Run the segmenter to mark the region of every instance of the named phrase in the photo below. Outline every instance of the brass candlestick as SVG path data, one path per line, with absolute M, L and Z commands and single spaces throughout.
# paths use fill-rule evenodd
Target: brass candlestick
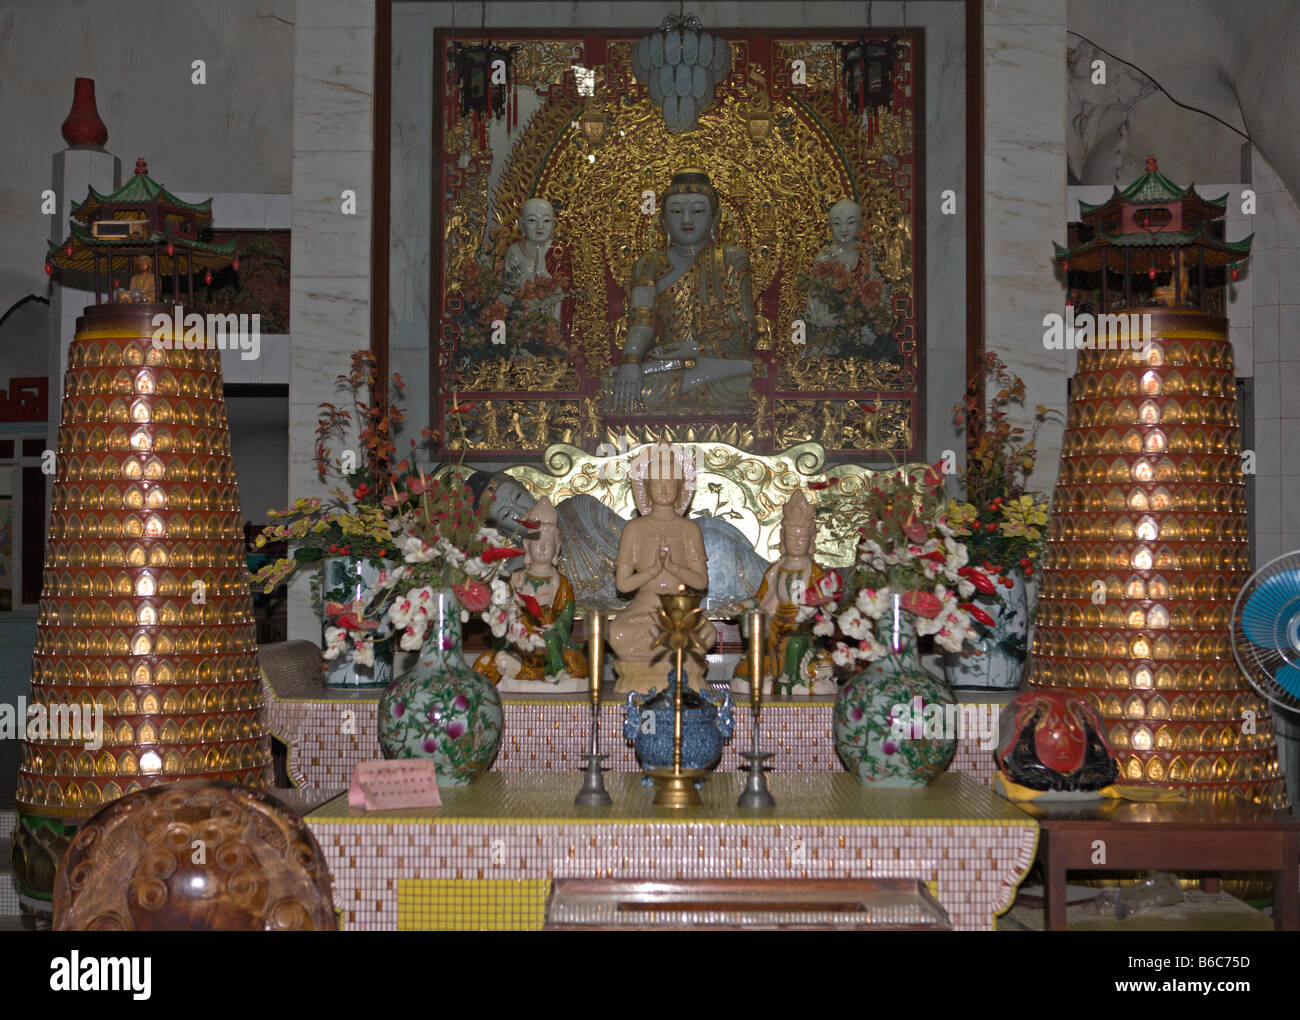
M 661 608 L 658 615 L 660 631 L 654 643 L 674 653 L 676 672 L 674 699 L 673 765 L 671 769 L 663 768 L 648 770 L 656 785 L 654 805 L 675 808 L 699 806 L 702 802 L 694 783 L 708 774 L 706 769 L 686 769 L 682 767 L 683 692 L 685 683 L 683 657 L 686 651 L 703 656 L 705 647 L 696 633 L 699 624 L 701 596 L 689 594 L 681 590 L 676 594 L 660 594 Z
M 575 805 L 587 807 L 611 805 L 612 800 L 603 783 L 602 761 L 609 755 L 599 753 L 600 684 L 602 679 L 604 658 L 604 615 L 598 610 L 593 610 L 586 615 L 588 634 L 588 653 L 590 668 L 589 694 L 592 714 L 590 737 L 590 750 L 585 756 L 587 761 L 583 785 L 575 799 Z
M 764 636 L 766 613 L 754 608 L 746 613 L 749 626 L 749 678 L 752 716 L 751 751 L 740 753 L 749 763 L 746 786 L 738 801 L 738 806 L 742 808 L 775 808 L 775 801 L 768 788 L 762 762 L 773 756 L 772 752 L 759 752 L 759 734 L 764 674 Z

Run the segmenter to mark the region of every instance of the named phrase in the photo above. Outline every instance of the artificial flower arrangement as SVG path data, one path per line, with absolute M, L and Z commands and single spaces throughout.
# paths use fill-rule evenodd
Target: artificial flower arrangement
M 974 435 L 965 466 L 959 469 L 958 478 L 965 492 L 964 500 L 951 500 L 948 506 L 948 525 L 954 536 L 963 540 L 974 559 L 986 560 L 1008 571 L 1019 565 L 1027 579 L 1033 577 L 1035 563 L 1043 553 L 1049 501 L 1041 493 L 1026 490 L 1026 480 L 1036 461 L 1036 439 L 1044 422 L 1060 413 L 1038 405 L 1034 425 L 1029 429 L 1011 425 L 1007 411 L 1010 405 L 1023 405 L 1025 386 L 995 353 L 985 354 L 986 380 L 996 388 L 984 409 L 978 382 L 972 382 L 963 402 L 954 407 L 954 418 L 959 430 L 966 429 Z
M 460 368 L 472 367 L 485 360 L 502 357 L 570 357 L 573 351 L 554 313 L 564 300 L 577 294 L 566 275 L 558 274 L 527 281 L 516 294 L 507 291 L 502 260 L 509 245 L 510 235 L 504 228 L 495 228 L 491 236 L 492 248 L 480 258 L 466 260 L 453 287 L 461 296 L 461 307 L 454 317 L 461 332 Z M 504 334 L 494 323 L 504 323 Z
M 542 610 L 515 599 L 500 572 L 509 559 L 524 555 L 487 523 L 487 511 L 454 469 L 440 480 L 411 465 L 409 457 L 397 462 L 393 434 L 404 418 L 396 402 L 403 384 L 395 375 L 387 407 L 375 407 L 362 396 L 372 394 L 380 383 L 372 354 L 364 350 L 353 355 L 351 372 L 339 377 L 339 386 L 349 392 L 352 405 L 321 404 L 315 461 L 322 480 L 332 476 L 341 482 L 328 499 L 300 498 L 284 510 L 267 512 L 272 521 L 255 540 L 256 547 L 287 540 L 296 544 L 292 554 L 262 568 L 254 577 L 266 593 L 289 578 L 297 568 L 334 555 L 371 563 L 378 571 L 367 598 L 357 599 L 355 585 L 334 589 L 327 586 L 318 593 L 326 621 L 324 658 L 332 661 L 349 649 L 358 664 L 373 665 L 377 645 L 393 641 L 403 650 L 419 650 L 426 636 L 438 589 L 452 589 L 464 615 L 479 612 L 497 636 L 508 635 L 526 648 L 532 639 L 519 614 Z M 355 419 L 363 455 L 356 465 L 346 451 L 335 455 L 334 444 L 346 441 L 348 428 Z M 454 402 L 453 412 L 464 434 L 462 415 L 473 407 Z M 434 435 L 428 428 L 421 431 L 425 441 Z M 411 439 L 412 455 L 419 446 Z
M 499 576 L 505 563 L 523 552 L 507 544 L 503 535 L 486 524 L 487 510 L 478 506 L 475 494 L 452 473 L 440 482 L 419 472 L 394 481 L 382 503 L 394 512 L 398 530 L 393 541 L 403 562 L 381 576 L 361 614 L 339 618 L 334 628 L 327 629 L 327 659 L 351 646 L 360 662 L 372 653 L 374 634 L 385 621 L 393 627 L 400 649 L 410 651 L 422 648 L 436 605 L 435 591 L 450 588 L 461 606 L 463 620 L 471 613 L 479 613 L 491 624 L 493 620 L 492 608 L 510 593 L 508 584 Z
M 343 556 L 379 564 L 391 558 L 395 547 L 392 516 L 382 503 L 383 496 L 398 474 L 408 469 L 406 460 L 396 465 L 394 436 L 405 416 L 398 403 L 404 384 L 396 373 L 389 386 L 389 398 L 385 406 L 373 406 L 368 398 L 380 385 L 373 353 L 364 349 L 353 354 L 350 372 L 338 377 L 338 387 L 348 392 L 350 406 L 322 402 L 316 432 L 315 462 L 320 480 L 334 479 L 336 484 L 327 501 L 313 496 L 296 499 L 287 509 L 267 511 L 272 523 L 254 541 L 259 549 L 271 542 L 290 541 L 296 544 L 291 555 L 264 566 L 254 577 L 266 593 L 287 580 L 299 566 L 316 563 L 329 556 Z M 361 456 L 348 449 L 336 455 L 332 444 L 344 443 L 355 420 Z
M 969 601 L 976 592 L 993 593 L 996 568 L 972 565 L 967 547 L 957 539 L 947 521 L 942 464 L 929 467 L 919 479 L 901 471 L 881 476 L 872 487 L 854 497 L 869 522 L 861 528 L 856 562 L 839 576 L 830 571 L 818 590 L 805 592 L 798 620 L 813 620 L 813 633 L 829 640 L 833 663 L 841 669 L 873 663 L 891 654 L 887 642 L 880 640 L 880 624 L 892 616 L 894 595 L 901 596 L 901 611 L 909 617 L 918 636 L 933 635 L 937 646 L 959 652 L 965 639 L 977 637 L 975 622 L 991 626 L 993 618 Z

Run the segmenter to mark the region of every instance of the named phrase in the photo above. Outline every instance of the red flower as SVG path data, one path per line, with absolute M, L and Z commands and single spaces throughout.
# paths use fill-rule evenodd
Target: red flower
M 908 520 L 904 524 L 902 529 L 905 535 L 913 542 L 920 543 L 925 540 L 927 533 L 927 529 L 925 525 L 914 518 L 909 516 Z M 944 556 L 940 553 L 938 562 L 943 562 Z
M 464 585 L 453 585 L 453 592 L 464 608 L 472 612 L 481 612 L 489 607 L 491 599 L 491 594 L 487 586 L 474 579 L 468 579 Z
M 988 626 L 993 626 L 995 622 L 991 616 L 982 609 L 969 603 L 960 603 L 959 608 L 969 614 L 972 618 L 981 623 Z
M 909 591 L 903 595 L 901 602 L 902 608 L 920 617 L 927 619 L 933 619 L 943 610 L 943 602 L 932 593 L 921 591 Z
M 453 412 L 457 414 L 465 414 L 470 412 L 477 406 L 478 400 L 473 400 L 466 403 L 457 405 L 453 408 Z
M 981 594 L 995 594 L 995 588 L 988 576 L 974 568 L 967 566 L 959 569 L 957 574 L 969 581 Z
M 936 488 L 942 485 L 945 477 L 942 462 L 929 466 L 922 479 L 922 484 L 928 487 Z
M 356 499 L 361 499 L 368 495 L 371 491 L 369 485 L 364 482 L 355 489 L 353 494 Z
M 516 523 L 530 530 L 535 530 L 541 528 L 541 522 L 527 519 L 516 519 Z
M 480 557 L 484 563 L 489 563 L 524 555 L 523 551 L 510 547 L 488 547 L 482 553 Z
M 946 561 L 946 555 L 943 551 L 935 550 L 918 557 L 918 558 L 932 561 L 941 564 Z
M 831 477 L 824 481 L 809 482 L 807 487 L 811 490 L 818 491 L 826 489 L 837 484 L 838 478 Z
M 524 606 L 525 610 L 536 619 L 540 621 L 543 612 L 541 607 L 535 597 L 519 592 L 515 593 Z
M 337 625 L 348 630 L 376 630 L 380 625 L 377 621 L 365 620 L 360 619 L 353 613 L 346 613 L 337 617 Z

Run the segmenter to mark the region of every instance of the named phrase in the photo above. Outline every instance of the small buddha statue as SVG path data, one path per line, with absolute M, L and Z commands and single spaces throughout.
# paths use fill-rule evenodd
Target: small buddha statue
M 119 288 L 116 293 L 117 300 L 122 303 L 136 303 L 153 302 L 157 300 L 152 256 L 140 255 L 134 261 L 136 271 L 131 278 L 129 288 Z
M 1172 276 L 1168 284 L 1155 287 L 1153 293 L 1153 300 L 1156 305 L 1170 307 L 1178 306 L 1180 294 L 1182 305 L 1191 304 L 1189 289 L 1189 270 L 1185 265 L 1180 267 L 1178 273 L 1179 285 L 1176 289 Z
M 833 263 L 847 272 L 851 290 L 855 290 L 868 281 L 885 282 L 872 261 L 870 247 L 861 238 L 864 216 L 862 207 L 846 197 L 835 203 L 829 211 L 828 218 L 831 240 L 818 251 L 813 264 Z M 877 336 L 870 327 L 863 326 L 858 340 L 860 356 L 881 360 L 898 359 L 897 341 L 887 335 Z M 806 322 L 813 328 L 834 330 L 841 325 L 839 315 L 811 292 L 807 301 Z M 820 347 L 811 342 L 804 352 L 807 356 L 840 354 L 844 352 L 834 347 Z
M 587 690 L 587 661 L 571 638 L 576 603 L 571 583 L 558 569 L 560 546 L 556 511 L 549 498 L 538 500 L 522 519 L 537 526 L 527 529 L 524 539 L 524 565 L 510 574 L 509 583 L 521 635 L 505 634 L 506 647 L 480 655 L 473 669 L 495 681 L 503 692 L 536 691 L 567 692 Z
M 773 693 L 795 693 L 834 694 L 836 689 L 831 670 L 832 664 L 829 653 L 817 647 L 810 620 L 801 622 L 798 618 L 806 591 L 818 591 L 829 572 L 814 562 L 812 554 L 816 532 L 813 508 L 800 490 L 788 500 L 784 508 L 780 534 L 781 558 L 769 568 L 752 603 L 768 615 L 768 628 L 764 638 L 764 683 L 771 682 Z M 735 673 L 738 678 L 749 677 L 749 660 L 743 657 Z
M 846 197 L 831 207 L 828 216 L 831 241 L 820 249 L 813 263 L 836 262 L 851 274 L 857 270 L 860 262 L 869 263 L 869 256 L 859 251 L 858 237 L 863 221 L 862 207 Z M 816 326 L 834 326 L 838 324 L 837 317 L 817 298 L 810 294 L 808 299 L 807 318 L 809 324 Z
M 634 593 L 631 602 L 615 616 L 608 630 L 608 643 L 616 656 L 617 691 L 646 690 L 657 682 L 662 687 L 667 668 L 650 665 L 663 651 L 653 644 L 658 634 L 659 595 L 691 589 L 707 591 L 709 580 L 703 535 L 698 524 L 683 516 L 695 489 L 695 467 L 693 461 L 677 448 L 663 441 L 639 451 L 628 472 L 639 515 L 624 526 L 614 569 L 618 591 Z M 706 651 L 717 643 L 717 628 L 702 614 L 697 633 Z
M 856 268 L 861 257 L 858 245 L 858 236 L 863 224 L 863 214 L 861 206 L 846 197 L 833 205 L 828 214 L 831 242 L 823 247 L 815 258 L 815 262 L 837 261 L 847 270 L 851 272 Z
M 660 203 L 660 214 L 669 242 L 665 250 L 652 250 L 637 260 L 627 294 L 627 335 L 617 366 L 603 380 L 607 407 L 616 414 L 636 412 L 693 415 L 701 411 L 748 411 L 757 328 L 749 255 L 743 248 L 716 243 L 716 232 L 720 211 L 720 199 L 706 172 L 693 168 L 675 174 Z
M 549 201 L 539 198 L 531 198 L 524 202 L 518 222 L 522 240 L 512 244 L 507 250 L 504 259 L 504 276 L 506 290 L 512 294 L 518 293 L 523 286 L 539 277 L 551 277 L 547 264 L 547 255 L 552 243 L 555 216 L 553 206 Z

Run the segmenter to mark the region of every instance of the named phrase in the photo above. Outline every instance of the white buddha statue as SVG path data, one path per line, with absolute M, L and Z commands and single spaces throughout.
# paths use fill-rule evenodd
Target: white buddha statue
M 547 263 L 547 253 L 551 247 L 555 220 L 554 208 L 549 201 L 539 198 L 531 198 L 524 202 L 518 222 L 522 238 L 508 248 L 504 257 L 504 275 L 506 291 L 515 294 L 526 284 L 538 278 L 551 276 Z
M 749 256 L 743 248 L 716 243 L 716 228 L 721 208 L 718 195 L 705 171 L 693 169 L 675 173 L 659 207 L 669 242 L 667 250 L 652 250 L 636 261 L 628 291 L 627 335 L 617 367 L 604 378 L 605 399 L 608 412 L 694 415 L 700 411 L 748 411 L 757 328 Z
M 617 691 L 647 690 L 657 679 L 661 686 L 667 673 L 651 664 L 661 653 L 654 643 L 658 632 L 659 596 L 691 589 L 704 593 L 709 587 L 708 561 L 702 532 L 698 524 L 684 515 L 695 488 L 694 463 L 678 448 L 663 442 L 642 449 L 633 460 L 629 474 L 639 514 L 623 527 L 615 569 L 618 590 L 633 593 L 631 603 L 614 617 L 608 632 L 608 642 L 616 657 Z M 705 650 L 711 649 L 719 639 L 714 625 L 701 614 L 697 634 Z
M 858 237 L 863 221 L 863 212 L 858 204 L 846 198 L 841 200 L 831 207 L 829 214 L 829 223 L 831 242 L 823 247 L 815 258 L 816 262 L 835 260 L 851 272 L 856 268 L 860 255 L 858 244 Z
M 821 248 L 814 259 L 814 263 L 836 262 L 851 274 L 856 270 L 862 257 L 858 245 L 858 237 L 863 221 L 863 212 L 858 204 L 846 198 L 834 204 L 829 211 L 830 243 Z M 836 317 L 820 300 L 810 294 L 808 299 L 807 320 L 812 326 L 834 326 L 838 324 Z

